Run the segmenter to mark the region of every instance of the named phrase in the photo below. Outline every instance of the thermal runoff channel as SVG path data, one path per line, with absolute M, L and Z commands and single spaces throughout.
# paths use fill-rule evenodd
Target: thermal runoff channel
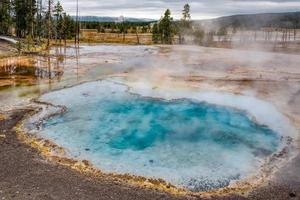
M 148 98 L 129 93 L 126 86 L 106 81 L 83 84 L 75 87 L 49 93 L 41 97 L 41 100 L 60 105 L 64 105 L 69 109 L 62 115 L 58 115 L 45 121 L 41 134 L 66 149 L 70 156 L 79 159 L 86 159 L 105 172 L 126 173 L 148 177 L 161 178 L 177 186 L 186 188 L 192 191 L 206 191 L 227 186 L 234 180 L 239 180 L 256 171 L 260 165 L 262 160 L 276 151 L 279 145 L 279 136 L 269 128 L 253 122 L 246 113 L 233 108 L 225 107 L 202 102 L 198 102 L 186 99 L 168 101 L 161 99 Z

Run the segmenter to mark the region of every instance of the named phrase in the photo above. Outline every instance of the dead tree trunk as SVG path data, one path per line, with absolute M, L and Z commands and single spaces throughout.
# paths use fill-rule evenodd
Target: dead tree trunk
M 79 45 L 79 13 L 78 0 L 76 2 L 76 17 L 75 32 L 75 45 Z
M 51 0 L 48 0 L 48 35 L 47 44 L 47 48 L 51 47 L 50 46 L 51 32 L 51 13 L 52 15 L 51 10 Z
M 137 44 L 140 44 L 140 41 L 138 33 L 138 28 L 136 28 L 136 34 L 137 40 Z

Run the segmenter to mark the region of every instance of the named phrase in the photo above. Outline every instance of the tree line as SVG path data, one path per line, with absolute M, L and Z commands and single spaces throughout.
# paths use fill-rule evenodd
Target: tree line
M 151 22 L 132 22 L 126 21 L 117 23 L 115 22 L 100 22 L 86 21 L 82 21 L 81 24 L 81 28 L 84 29 L 94 29 L 98 31 L 100 33 L 123 33 L 121 32 L 125 31 L 125 33 L 130 33 L 132 31 L 131 33 L 135 33 L 136 32 L 133 32 L 135 29 L 139 29 L 139 32 L 142 33 L 147 33 L 151 32 Z
M 222 17 L 217 19 L 202 21 L 191 21 L 190 6 L 189 4 L 185 4 L 182 11 L 182 19 L 175 21 L 171 16 L 171 11 L 167 9 L 161 19 L 152 26 L 152 43 L 171 44 L 175 41 L 174 36 L 177 36 L 176 43 L 182 44 L 190 42 L 201 45 L 208 46 L 214 43 L 216 37 L 220 41 L 223 39 L 230 39 L 229 34 L 234 35 L 239 31 L 242 32 L 252 31 L 254 40 L 256 41 L 258 31 L 263 32 L 267 40 L 272 37 L 270 35 L 274 32 L 275 42 L 281 33 L 282 41 L 287 41 L 292 38 L 296 41 L 297 33 L 297 29 L 300 29 L 300 12 L 290 13 L 267 14 L 247 15 L 239 15 L 227 17 Z M 245 37 L 249 37 L 249 35 L 245 35 Z
M 113 22 L 80 22 L 78 15 L 78 0 L 77 1 L 77 13 L 75 18 L 67 15 L 59 1 L 49 0 L 0 0 L 0 35 L 13 35 L 37 43 L 41 43 L 46 40 L 47 47 L 52 39 L 57 43 L 61 43 L 69 39 L 75 38 L 76 43 L 78 43 L 80 29 L 95 29 L 99 32 L 106 33 L 118 33 L 123 34 L 124 39 L 126 33 L 135 33 L 139 41 L 139 33 L 152 33 L 152 39 L 153 43 L 170 44 L 174 43 L 176 38 L 176 43 L 182 44 L 187 43 L 192 41 L 194 44 L 207 45 L 211 44 L 215 38 L 226 38 L 230 31 L 234 34 L 239 30 L 245 30 L 254 29 L 254 38 L 256 39 L 258 29 L 264 31 L 267 39 L 272 37 L 270 36 L 274 31 L 276 40 L 281 36 L 276 32 L 281 31 L 283 40 L 288 40 L 285 38 L 292 38 L 296 39 L 297 30 L 300 26 L 300 13 L 295 13 L 281 14 L 279 18 L 270 14 L 262 14 L 255 16 L 234 16 L 221 18 L 208 22 L 211 24 L 217 24 L 216 29 L 207 29 L 205 25 L 191 19 L 190 8 L 190 4 L 185 4 L 182 11 L 182 18 L 179 20 L 173 20 L 170 9 L 166 10 L 160 20 L 156 22 L 132 22 L 122 21 L 117 23 Z M 263 25 L 269 27 L 266 29 L 262 29 Z M 257 24 L 262 24 L 259 28 Z
M 60 42 L 65 41 L 72 38 L 76 35 L 76 23 L 64 10 L 59 0 L 54 4 L 53 0 L 0 0 L 0 34 L 3 35 L 16 36 L 19 38 L 26 38 L 33 41 L 38 42 L 42 42 L 43 39 L 47 39 L 47 44 L 50 45 L 50 40 L 54 39 Z

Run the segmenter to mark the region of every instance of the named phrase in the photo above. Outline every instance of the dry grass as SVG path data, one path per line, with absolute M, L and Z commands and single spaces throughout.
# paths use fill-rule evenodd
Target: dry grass
M 5 115 L 1 114 L 0 115 L 0 121 L 5 120 L 7 117 Z
M 29 57 L 21 57 L 23 58 L 15 57 L 8 57 L 10 58 L 6 58 L 0 59 L 0 68 L 7 67 L 13 65 L 15 65 L 27 67 L 32 67 L 35 63 L 33 59 Z
M 133 44 L 138 44 L 151 45 L 152 43 L 152 34 L 147 33 L 143 34 L 139 33 L 138 35 L 139 39 L 139 42 L 136 34 L 125 34 L 125 37 L 123 37 L 123 34 L 113 33 L 107 33 L 87 32 L 83 32 L 81 38 L 81 42 L 94 43 L 114 43 Z

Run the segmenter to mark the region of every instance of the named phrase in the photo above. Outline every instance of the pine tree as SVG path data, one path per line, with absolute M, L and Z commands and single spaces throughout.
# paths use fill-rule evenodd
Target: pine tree
M 26 17 L 27 19 L 27 2 L 23 0 L 15 0 L 14 3 L 15 18 L 16 32 L 17 37 L 23 38 L 26 36 L 27 26 Z
M 65 13 L 63 13 L 63 21 L 62 32 L 62 36 L 66 43 L 66 39 L 72 39 L 75 35 L 75 31 L 74 33 L 75 27 L 75 22 L 70 16 Z
M 190 6 L 189 4 L 185 4 L 182 12 L 182 16 L 183 16 L 179 24 L 178 31 L 179 38 L 179 42 L 180 44 L 184 43 L 185 37 L 190 31 L 191 27 L 191 21 L 190 23 L 191 18 L 190 11 Z
M 26 3 L 26 34 L 33 38 L 35 37 L 35 33 L 36 19 L 37 8 L 37 4 L 36 0 L 27 0 Z
M 54 8 L 53 13 L 54 11 L 55 21 L 55 35 L 56 43 L 59 38 L 61 43 L 62 35 L 62 31 L 63 15 L 62 17 L 63 13 L 63 8 L 61 4 L 60 5 L 60 1 L 58 1 Z
M 171 13 L 169 9 L 167 9 L 164 14 L 164 17 L 160 20 L 159 25 L 159 31 L 161 35 L 161 42 L 164 44 L 172 44 L 173 40 L 174 33 L 173 22 L 173 18 L 171 17 Z
M 2 34 L 6 35 L 10 34 L 11 19 L 11 4 L 10 0 L 2 0 L 0 3 L 0 34 Z
M 14 7 L 15 19 L 16 31 L 16 35 L 21 38 L 23 38 L 28 35 L 32 38 L 34 38 L 35 34 L 36 18 L 37 9 L 37 5 L 36 0 L 25 0 L 27 1 L 21 0 L 14 0 Z
M 189 4 L 185 4 L 184 6 L 183 13 L 183 20 L 185 21 L 189 21 L 191 19 L 190 10 L 190 5 Z
M 154 44 L 157 44 L 158 43 L 160 39 L 159 28 L 157 23 L 156 22 L 153 26 L 152 33 L 152 40 Z
M 38 37 L 39 42 L 41 42 L 41 38 L 43 33 L 43 8 L 42 4 L 43 2 L 42 0 L 38 0 L 37 7 L 36 26 L 36 34 Z
M 53 2 L 52 0 L 48 0 L 47 4 L 48 4 L 47 12 L 46 16 L 47 24 L 47 48 L 51 47 L 50 46 L 50 41 L 52 37 L 52 30 L 51 32 L 52 28 L 52 6 Z

